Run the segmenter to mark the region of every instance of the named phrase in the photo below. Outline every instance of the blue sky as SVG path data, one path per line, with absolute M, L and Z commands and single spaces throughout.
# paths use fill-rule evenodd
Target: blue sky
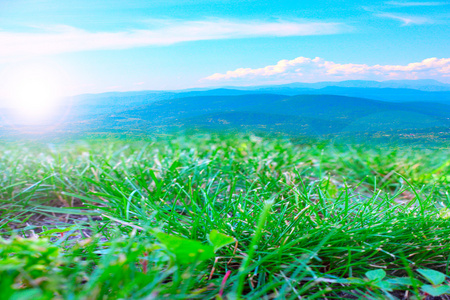
M 311 1 L 203 0 L 193 1 L 159 0 L 147 1 L 87 0 L 71 1 L 49 0 L 1 0 L 0 6 L 0 88 L 15 84 L 11 78 L 33 78 L 39 76 L 57 84 L 61 95 L 112 91 L 176 89 L 205 86 L 252 85 L 273 83 L 331 81 L 354 79 L 386 80 L 393 79 L 419 79 L 430 78 L 450 83 L 450 3 L 446 1 L 329 1 L 321 0 Z

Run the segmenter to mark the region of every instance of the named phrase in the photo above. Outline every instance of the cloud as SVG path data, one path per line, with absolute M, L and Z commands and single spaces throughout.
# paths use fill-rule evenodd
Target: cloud
M 428 58 L 420 62 L 416 62 L 405 65 L 373 65 L 348 63 L 342 64 L 324 60 L 318 57 L 314 58 L 299 57 L 292 60 L 281 60 L 277 64 L 255 69 L 249 68 L 241 68 L 223 73 L 217 73 L 203 79 L 202 81 L 232 81 L 249 82 L 253 83 L 258 82 L 290 82 L 294 81 L 313 82 L 331 80 L 331 81 L 360 79 L 363 80 L 435 79 L 440 80 L 450 79 L 450 58 Z
M 415 25 L 419 25 L 436 23 L 432 20 L 424 17 L 414 16 L 409 16 L 399 15 L 388 13 L 381 13 L 379 14 L 375 14 L 375 16 L 384 18 L 388 18 L 396 20 L 402 22 L 402 26 Z
M 408 7 L 429 6 L 440 6 L 445 5 L 448 3 L 440 2 L 402 2 L 394 1 L 390 1 L 385 3 L 393 6 Z
M 182 42 L 208 40 L 262 37 L 276 37 L 318 35 L 337 34 L 351 30 L 350 26 L 340 23 L 292 21 L 265 22 L 257 21 L 235 21 L 216 19 L 217 20 L 193 21 L 159 21 L 154 22 L 158 27 L 150 29 L 113 32 L 93 32 L 68 26 L 61 25 L 48 28 L 33 28 L 33 32 L 10 32 L 0 31 L 0 60 L 14 59 L 32 56 L 96 50 L 126 49 L 131 48 L 149 46 L 164 46 Z

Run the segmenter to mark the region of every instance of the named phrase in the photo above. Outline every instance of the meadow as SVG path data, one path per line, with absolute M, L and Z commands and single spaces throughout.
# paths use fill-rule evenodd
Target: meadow
M 245 135 L 215 135 L 199 134 L 161 137 L 150 139 L 89 139 L 54 143 L 42 142 L 6 142 L 0 145 L 0 289 L 3 299 L 431 299 L 448 299 L 450 268 L 450 199 L 448 193 L 450 177 L 450 154 L 446 148 L 393 147 L 345 145 L 294 142 L 288 139 Z

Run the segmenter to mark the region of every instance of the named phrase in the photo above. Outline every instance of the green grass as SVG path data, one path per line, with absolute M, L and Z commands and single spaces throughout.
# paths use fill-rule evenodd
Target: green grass
M 401 295 L 419 299 L 439 288 L 442 294 L 449 292 L 445 282 L 432 282 L 424 274 L 430 269 L 450 276 L 450 201 L 447 193 L 450 177 L 450 158 L 447 150 L 366 148 L 362 146 L 296 145 L 287 140 L 246 136 L 197 135 L 142 141 L 109 140 L 77 141 L 55 144 L 12 142 L 0 146 L 0 231 L 0 290 L 4 299 L 244 299 L 341 299 L 345 298 L 392 299 Z M 218 249 L 209 234 L 216 229 L 226 245 Z

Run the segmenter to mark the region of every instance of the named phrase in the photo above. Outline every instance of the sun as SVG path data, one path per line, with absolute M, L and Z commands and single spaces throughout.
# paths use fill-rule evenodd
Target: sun
M 11 103 L 12 107 L 17 113 L 27 117 L 44 117 L 50 115 L 56 104 L 57 97 L 53 91 L 51 82 L 44 78 L 28 78 L 28 79 L 21 81 L 20 84 L 15 90 L 14 96 Z
M 6 102 L 6 107 L 10 110 L 15 120 L 21 123 L 36 123 L 45 121 L 53 116 L 57 107 L 60 103 L 61 93 L 59 79 L 56 72 L 50 69 L 40 66 L 31 66 L 18 69 L 11 73 L 8 81 Z

